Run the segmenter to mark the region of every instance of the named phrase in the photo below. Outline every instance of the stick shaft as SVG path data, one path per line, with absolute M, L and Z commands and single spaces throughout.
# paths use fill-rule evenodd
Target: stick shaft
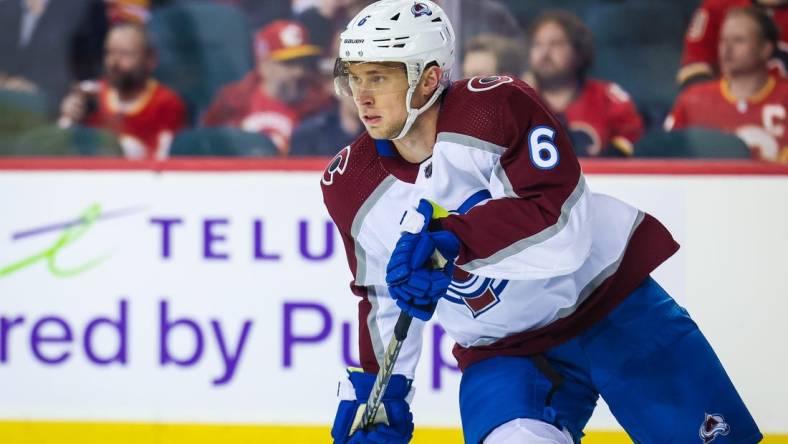
M 383 395 L 385 392 L 393 372 L 394 367 L 403 343 L 407 336 L 407 333 L 413 317 L 404 312 L 401 312 L 395 326 L 394 332 L 385 352 L 383 362 L 374 382 L 372 389 L 361 420 L 360 428 L 366 428 L 372 424 L 379 408 L 382 402 Z

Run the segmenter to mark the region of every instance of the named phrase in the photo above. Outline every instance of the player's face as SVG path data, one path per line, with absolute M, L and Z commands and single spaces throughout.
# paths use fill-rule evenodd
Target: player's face
M 503 73 L 498 73 L 497 60 L 494 54 L 488 51 L 472 51 L 465 54 L 465 57 L 463 63 L 463 77 L 468 78 L 479 76 L 490 76 Z
M 376 139 L 391 139 L 397 136 L 404 126 L 407 116 L 405 105 L 408 87 L 407 77 L 403 65 L 398 63 L 353 63 L 348 68 L 348 76 L 347 81 L 358 110 L 358 114 L 370 136 Z
M 730 77 L 765 69 L 771 46 L 761 38 L 757 25 L 754 20 L 744 14 L 734 14 L 727 17 L 722 26 L 719 45 L 719 57 L 720 67 L 723 75 Z
M 545 22 L 535 31 L 529 53 L 529 66 L 539 82 L 553 82 L 561 80 L 574 80 L 574 73 L 576 69 L 576 58 L 571 42 L 561 26 L 553 22 Z
M 108 82 L 114 87 L 123 91 L 133 90 L 145 84 L 152 68 L 151 56 L 146 50 L 143 36 L 135 29 L 128 27 L 119 27 L 111 31 L 105 44 L 104 67 Z

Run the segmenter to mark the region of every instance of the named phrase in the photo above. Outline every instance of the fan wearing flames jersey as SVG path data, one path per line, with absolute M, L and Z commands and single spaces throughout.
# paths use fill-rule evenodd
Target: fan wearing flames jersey
M 454 32 L 446 14 L 433 1 L 385 0 L 369 5 L 354 18 L 342 34 L 334 78 L 338 94 L 352 95 L 367 132 L 332 158 L 321 179 L 324 202 L 341 235 L 352 275 L 351 290 L 358 298 L 360 369 L 352 369 L 340 382 L 332 435 L 335 443 L 406 443 L 413 437 L 414 378 L 422 344 L 424 321 L 434 315 L 456 343 L 453 352 L 463 373 L 458 396 L 465 443 L 579 443 L 599 396 L 603 396 L 617 419 L 636 442 L 673 443 L 705 442 L 750 444 L 761 441 L 760 432 L 711 347 L 689 315 L 649 275 L 679 249 L 677 243 L 657 219 L 617 199 L 590 191 L 566 132 L 530 86 L 510 76 L 476 77 L 451 83 L 450 74 L 454 53 Z M 414 315 L 372 425 L 361 425 L 360 420 L 401 311 Z
M 242 79 L 222 88 L 202 117 L 202 123 L 207 126 L 234 126 L 250 132 L 260 132 L 271 138 L 281 154 L 288 154 L 293 131 L 302 118 L 326 107 L 331 103 L 330 96 L 315 76 L 318 57 L 322 51 L 320 47 L 312 43 L 307 29 L 299 22 L 287 20 L 277 20 L 267 25 L 256 33 L 254 43 L 258 65 Z
M 77 89 L 64 98 L 61 108 L 60 126 L 65 127 L 78 123 L 109 129 L 116 134 L 126 157 L 130 159 L 152 159 L 161 160 L 167 157 L 171 143 L 176 133 L 184 127 L 186 120 L 186 107 L 175 92 L 164 86 L 151 77 L 155 64 L 155 55 L 143 24 L 125 23 L 113 26 L 106 39 L 104 62 L 105 78 L 97 82 L 82 82 Z
M 755 7 L 730 9 L 722 25 L 719 54 L 722 77 L 718 80 L 694 84 L 681 93 L 665 122 L 665 127 L 668 131 L 691 127 L 702 127 L 716 129 L 735 134 L 748 145 L 754 158 L 788 164 L 788 81 L 770 72 L 767 64 L 776 42 L 777 29 L 766 13 Z
M 591 32 L 577 16 L 567 11 L 556 10 L 546 12 L 534 19 L 528 30 L 528 62 L 530 69 L 522 78 L 540 92 L 541 97 L 566 125 L 576 152 L 580 156 L 622 157 L 634 155 L 634 144 L 644 133 L 644 124 L 631 98 L 619 85 L 601 80 L 588 78 L 587 74 L 593 62 L 594 54 Z
M 751 6 L 761 7 L 774 21 L 780 31 L 780 39 L 769 62 L 770 70 L 774 73 L 784 77 L 788 75 L 788 0 L 705 0 L 695 12 L 685 35 L 681 66 L 677 75 L 677 80 L 680 85 L 688 85 L 695 82 L 715 78 L 720 72 L 720 67 L 718 61 L 718 44 L 723 21 L 728 11 L 733 8 Z

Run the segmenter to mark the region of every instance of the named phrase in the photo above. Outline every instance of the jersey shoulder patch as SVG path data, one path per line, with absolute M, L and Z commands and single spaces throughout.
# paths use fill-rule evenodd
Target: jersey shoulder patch
M 502 75 L 496 75 L 494 76 L 478 76 L 470 78 L 466 86 L 469 91 L 474 92 L 483 92 L 488 91 L 509 83 L 513 83 L 514 81 L 513 77 Z
M 346 173 L 348 179 L 352 174 L 348 173 L 348 169 L 353 165 L 362 164 L 371 160 L 370 154 L 374 149 L 374 143 L 367 133 L 365 132 L 349 145 L 340 150 L 329 162 L 322 175 L 321 182 L 324 188 L 332 185 L 345 179 Z
M 373 139 L 366 132 L 355 141 L 338 152 L 329 162 L 321 177 L 321 186 L 325 205 L 336 225 L 342 230 L 349 232 L 354 217 L 357 211 L 380 183 L 389 175 L 379 160 Z
M 321 183 L 326 186 L 329 186 L 333 184 L 335 179 L 335 175 L 339 176 L 343 175 L 349 162 L 352 145 L 348 145 L 337 153 L 330 162 L 323 173 Z

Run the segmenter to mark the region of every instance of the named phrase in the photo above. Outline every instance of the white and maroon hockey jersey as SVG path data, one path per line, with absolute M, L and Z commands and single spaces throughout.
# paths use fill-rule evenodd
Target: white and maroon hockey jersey
M 359 297 L 360 357 L 364 371 L 377 372 L 399 312 L 384 283 L 386 266 L 400 233 L 399 218 L 421 198 L 427 198 L 456 213 L 440 221 L 443 228 L 454 232 L 462 243 L 455 276 L 447 296 L 438 303 L 436 317 L 456 343 L 454 353 L 461 368 L 496 355 L 527 355 L 541 352 L 570 339 L 611 311 L 657 267 L 679 248 L 668 232 L 656 219 L 616 199 L 589 191 L 566 133 L 528 85 L 509 76 L 456 81 L 443 96 L 437 127 L 437 137 L 432 157 L 417 165 L 402 160 L 390 141 L 374 141 L 366 133 L 332 160 L 322 178 L 324 201 L 343 239 L 352 276 L 351 289 Z M 422 322 L 415 319 L 394 370 L 412 379 L 420 352 Z

